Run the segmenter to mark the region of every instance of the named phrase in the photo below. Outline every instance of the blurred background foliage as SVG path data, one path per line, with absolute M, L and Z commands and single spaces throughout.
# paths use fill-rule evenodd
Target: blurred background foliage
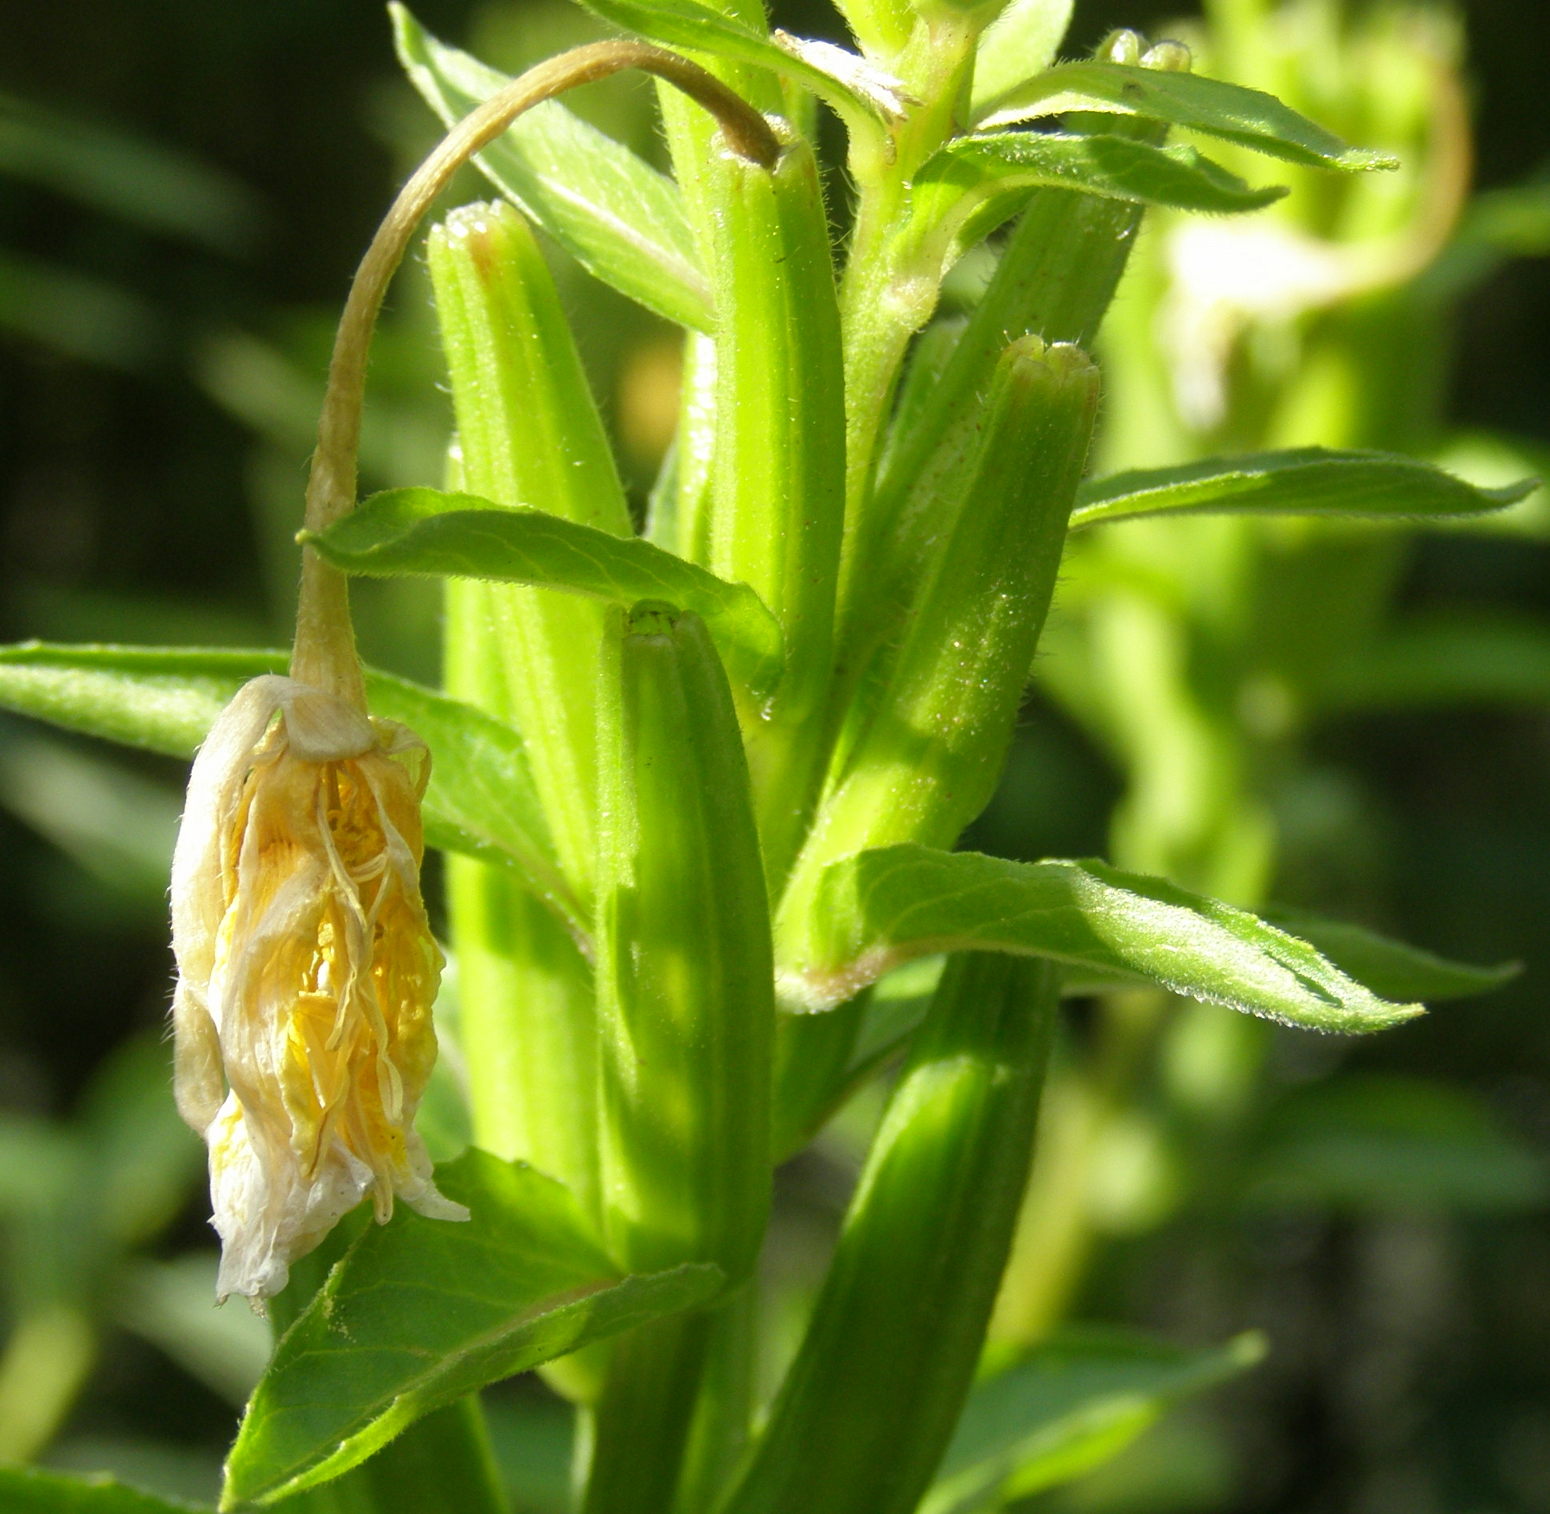
M 1006 781 L 971 842 L 1010 857 L 1099 852 L 1247 902 L 1347 916 L 1471 962 L 1524 961 L 1514 983 L 1360 1046 L 1285 1032 L 1141 995 L 1078 1007 L 1069 1020 L 1021 1250 L 996 1326 L 1002 1342 L 1034 1340 L 1061 1318 L 1126 1322 L 1199 1346 L 1260 1326 L 1272 1343 L 1267 1365 L 1152 1429 L 1092 1477 L 1023 1499 L 1025 1510 L 1526 1514 L 1550 1508 L 1550 951 L 1550 505 L 1544 492 L 1499 528 L 1405 538 L 1364 529 L 1193 521 L 1119 528 L 1074 549 Z M 0 638 L 268 645 L 284 640 L 292 607 L 295 524 L 329 336 L 354 263 L 397 182 L 436 132 L 393 61 L 386 17 L 374 0 L 300 0 L 246 8 L 147 0 L 9 1 L 0 85 Z M 1263 445 L 1374 446 L 1445 458 L 1482 483 L 1545 468 L 1550 456 L 1550 129 L 1543 78 L 1550 14 L 1540 0 L 1473 0 L 1455 9 L 1298 3 L 1274 22 L 1257 0 L 1216 0 L 1209 38 L 1176 2 L 1078 0 L 1069 53 L 1118 24 L 1191 39 L 1214 72 L 1274 91 L 1356 142 L 1401 150 L 1408 166 L 1392 178 L 1313 183 L 1253 223 L 1150 224 L 1106 331 L 1105 467 L 1144 466 Z M 201 1151 L 167 1098 L 165 876 L 184 774 L 178 768 L 0 718 L 0 1458 L 99 1468 L 169 1491 L 204 1496 L 267 1337 L 244 1311 L 213 1311 Z M 449 416 L 419 267 L 400 278 L 377 349 L 364 458 L 365 486 L 437 480 Z M 676 359 L 671 331 L 561 264 L 586 356 L 636 490 L 646 488 L 672 422 Z M 875 1105 L 864 1100 L 785 1175 L 775 1276 L 795 1297 L 816 1273 Z M 508 71 L 593 32 L 590 21 L 554 0 L 421 0 L 427 27 Z M 564 1500 L 566 1419 L 554 1401 L 518 1385 L 494 1404 L 503 1459 L 533 1510 Z M 404 580 L 362 590 L 362 642 L 374 662 L 435 678 L 439 606 L 433 588 Z M 607 129 L 649 149 L 648 92 L 625 86 L 578 100 Z M 776 16 L 799 34 L 834 34 L 833 17 L 808 0 Z

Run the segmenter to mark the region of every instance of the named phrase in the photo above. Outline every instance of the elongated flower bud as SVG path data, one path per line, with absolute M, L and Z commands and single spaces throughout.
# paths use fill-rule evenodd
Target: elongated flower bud
M 224 1243 L 217 1293 L 267 1298 L 286 1286 L 289 1264 L 315 1246 L 339 1219 L 370 1193 L 379 1223 L 390 1216 L 396 1196 L 431 1218 L 467 1218 L 434 1187 L 428 1155 L 411 1123 L 437 1053 L 431 1013 L 442 961 L 426 920 L 417 877 L 423 848 L 419 806 L 430 763 L 424 745 L 404 727 L 365 716 L 348 700 L 272 675 L 246 684 L 216 722 L 194 765 L 172 875 L 173 943 L 180 974 L 174 1002 L 176 1095 L 181 1114 L 209 1145 L 214 1224 Z

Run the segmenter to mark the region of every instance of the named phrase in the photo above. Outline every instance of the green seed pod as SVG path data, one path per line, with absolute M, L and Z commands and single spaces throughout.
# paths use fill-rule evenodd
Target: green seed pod
M 1009 1246 L 1029 1163 L 1057 1001 L 1057 970 L 1043 962 L 967 953 L 950 962 L 873 1143 L 809 1328 L 753 1456 L 721 1514 L 907 1514 L 916 1508 L 954 1427 L 972 1379 Z
M 430 234 L 428 259 L 448 363 L 461 450 L 464 487 L 498 504 L 528 506 L 625 536 L 633 530 L 609 445 L 542 254 L 521 216 L 508 205 L 465 206 Z M 591 699 L 601 622 L 600 608 L 578 597 L 511 585 L 487 590 L 483 603 L 490 620 L 485 630 L 504 653 L 509 716 L 524 734 L 537 787 L 564 867 L 579 891 L 588 892 L 592 847 L 595 720 Z
M 715 449 L 709 543 L 710 565 L 722 578 L 751 585 L 775 614 L 785 635 L 786 671 L 768 718 L 749 724 L 749 752 L 765 850 L 773 876 L 789 858 L 815 798 L 819 774 L 811 724 L 827 692 L 833 661 L 833 625 L 844 510 L 845 405 L 840 323 L 825 209 L 813 153 L 806 143 L 789 135 L 772 170 L 722 149 L 713 155 L 706 175 L 718 211 L 712 238 L 714 296 L 723 317 L 717 336 Z
M 925 575 L 894 614 L 875 625 L 814 829 L 782 904 L 780 942 L 782 958 L 801 960 L 809 893 L 826 862 L 864 849 L 907 841 L 948 846 L 987 801 L 997 780 L 1056 577 L 1074 493 L 1086 456 L 1098 395 L 1098 371 L 1080 349 L 1025 337 L 1009 346 L 997 365 L 968 467 L 944 477 L 927 475 L 907 517 L 940 529 Z
M 774 1015 L 769 918 L 745 761 L 728 683 L 702 622 L 694 614 L 647 603 L 609 615 L 599 690 L 599 834 L 596 974 L 601 1066 L 601 1158 L 605 1239 L 622 1267 L 651 1271 L 689 1261 L 715 1261 L 734 1279 L 750 1271 L 762 1238 L 770 1200 L 770 1082 Z

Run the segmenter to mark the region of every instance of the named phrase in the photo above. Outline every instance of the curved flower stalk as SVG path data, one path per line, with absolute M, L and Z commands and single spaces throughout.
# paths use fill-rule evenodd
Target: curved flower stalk
M 273 675 L 247 683 L 220 717 L 195 762 L 172 872 L 173 937 L 180 975 L 174 1003 L 178 1110 L 209 1144 L 214 1223 L 224 1246 L 217 1291 L 265 1299 L 285 1287 L 290 1262 L 308 1251 L 369 1192 L 378 1222 L 390 1217 L 397 1196 L 429 1218 L 464 1219 L 468 1212 L 436 1192 L 428 1155 L 412 1123 L 437 1053 L 431 1014 L 442 964 L 420 897 L 419 868 L 423 849 L 419 805 L 428 773 L 427 749 L 406 727 L 366 717 L 348 699 Z
M 466 1220 L 469 1211 L 439 1194 L 413 1120 L 437 1054 L 431 1013 L 443 960 L 429 930 L 418 884 L 423 839 L 419 806 L 429 772 L 429 752 L 412 731 L 368 715 L 343 576 L 305 546 L 290 678 L 264 676 L 244 686 L 215 723 L 194 765 L 173 868 L 175 1081 L 179 1111 L 209 1146 L 214 1222 L 224 1244 L 217 1294 L 245 1293 L 259 1306 L 286 1286 L 290 1263 L 308 1252 L 369 1192 L 379 1224 L 391 1217 L 396 1197 L 433 1219 Z M 663 76 L 716 113 L 730 147 L 758 162 L 772 161 L 779 147 L 763 119 L 697 66 L 644 44 L 620 41 L 587 45 L 536 66 L 456 126 L 403 187 L 363 259 L 338 327 L 306 495 L 305 530 L 314 534 L 353 509 L 367 354 L 385 290 L 424 212 L 457 169 L 531 106 L 577 84 L 631 67 Z

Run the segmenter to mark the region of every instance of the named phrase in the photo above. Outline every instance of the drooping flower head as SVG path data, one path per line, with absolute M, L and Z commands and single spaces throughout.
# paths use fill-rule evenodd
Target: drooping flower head
M 307 489 L 297 627 L 289 678 L 265 676 L 246 685 L 217 720 L 195 762 L 172 871 L 173 943 L 180 975 L 174 1000 L 176 1094 L 180 1111 L 209 1146 L 214 1223 L 224 1244 L 217 1292 L 261 1300 L 282 1290 L 291 1264 L 369 1193 L 382 1222 L 398 1197 L 432 1218 L 467 1219 L 467 1211 L 437 1193 L 426 1152 L 411 1124 L 436 1056 L 431 1011 L 442 960 L 427 926 L 417 878 L 423 846 L 418 807 L 430 766 L 427 749 L 410 731 L 367 714 L 344 577 L 317 555 L 316 538 L 354 508 L 368 350 L 385 291 L 420 219 L 458 168 L 527 110 L 571 87 L 629 67 L 660 74 L 713 111 L 736 150 L 769 167 L 781 149 L 765 118 L 697 65 L 643 43 L 618 40 L 585 45 L 527 71 L 463 117 L 402 188 L 359 265 L 336 334 Z
M 423 843 L 418 806 L 430 765 L 425 745 L 402 726 L 365 716 L 350 700 L 272 675 L 246 684 L 219 718 L 195 761 L 172 873 L 173 941 L 180 976 L 174 1002 L 176 1090 L 180 1112 L 208 1143 L 214 1222 L 224 1246 L 217 1292 L 263 1299 L 284 1288 L 290 1263 L 316 1245 L 340 1218 L 370 1193 L 378 1222 L 388 1219 L 396 1196 L 430 1218 L 466 1219 L 466 1211 L 436 1192 L 427 1153 L 411 1123 L 437 1054 L 431 1016 L 442 960 L 427 923 L 418 880 Z

